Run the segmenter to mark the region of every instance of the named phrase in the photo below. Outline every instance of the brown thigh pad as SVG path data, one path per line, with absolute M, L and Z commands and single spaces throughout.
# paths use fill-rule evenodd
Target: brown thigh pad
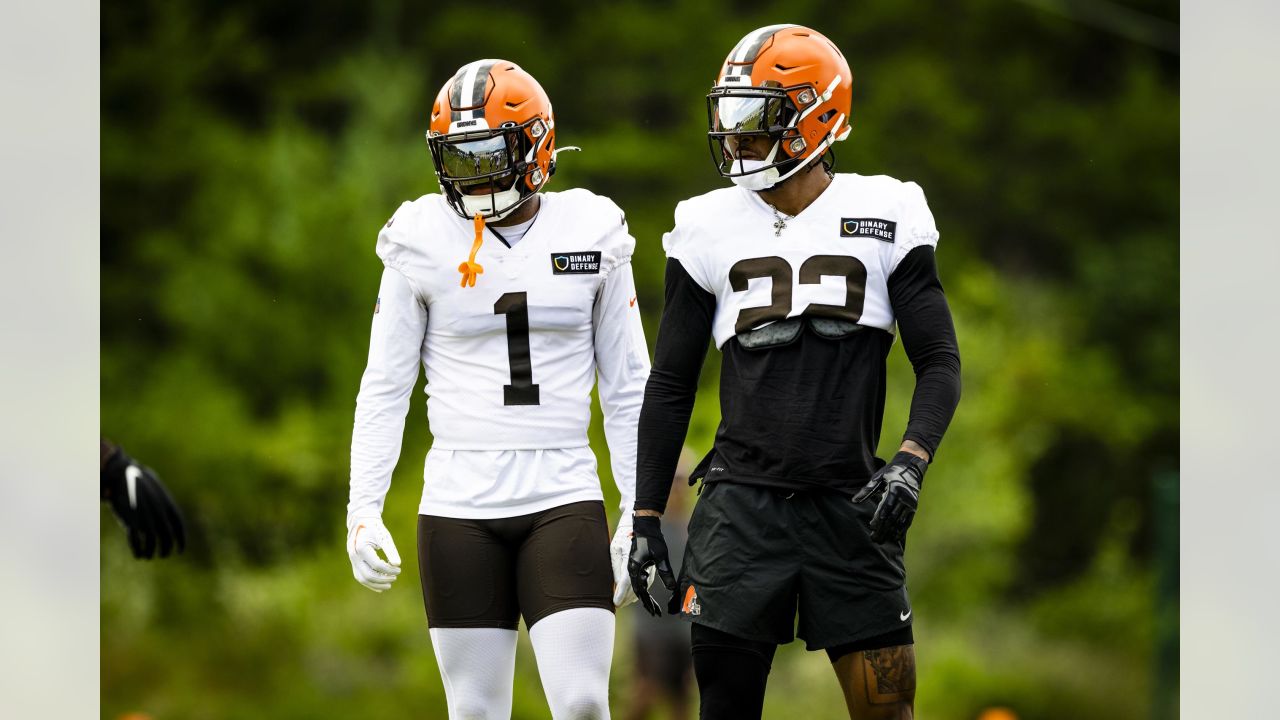
M 419 563 L 428 621 L 431 627 L 492 627 L 516 629 L 520 615 L 529 627 L 552 612 L 579 607 L 597 607 L 612 610 L 612 571 L 608 553 L 609 535 L 602 502 L 595 501 L 573 503 L 522 516 L 491 519 L 464 519 L 419 515 L 418 532 Z
M 539 513 L 519 553 L 517 561 L 517 588 L 521 609 L 527 626 L 531 627 L 539 620 L 555 612 L 571 608 L 594 607 L 613 610 L 612 597 L 613 579 L 609 553 L 610 536 L 602 502 L 584 501 L 561 506 Z

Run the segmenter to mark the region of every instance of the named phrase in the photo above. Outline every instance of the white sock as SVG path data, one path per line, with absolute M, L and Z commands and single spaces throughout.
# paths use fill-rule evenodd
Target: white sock
M 529 631 L 548 704 L 555 720 L 609 720 L 608 683 L 614 642 L 615 626 L 614 614 L 603 608 L 575 608 L 552 614 L 538 621 Z
M 498 628 L 430 628 L 430 635 L 445 690 L 450 720 L 509 720 L 512 712 L 512 691 L 518 631 Z

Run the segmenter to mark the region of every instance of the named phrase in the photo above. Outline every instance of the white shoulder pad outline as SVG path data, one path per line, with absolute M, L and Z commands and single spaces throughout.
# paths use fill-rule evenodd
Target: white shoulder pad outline
M 610 198 L 603 196 L 594 196 L 599 199 L 601 218 L 606 228 L 603 240 L 605 257 L 609 258 L 608 268 L 603 270 L 606 275 L 613 269 L 630 261 L 636 249 L 636 242 L 629 229 L 624 211 Z
M 591 241 L 591 247 L 587 248 L 602 251 L 601 275 L 602 280 L 616 267 L 629 261 L 635 250 L 635 241 L 629 231 L 624 212 L 611 198 L 597 194 L 585 188 L 568 188 L 555 194 L 568 206 L 561 209 L 570 213 L 569 225 L 578 227 Z
M 424 230 L 423 223 L 430 223 L 435 215 L 441 212 L 452 212 L 445 204 L 442 196 L 433 193 L 421 196 L 415 200 L 402 202 L 393 215 L 381 229 L 377 238 L 376 253 L 386 266 L 400 271 L 414 253 L 424 253 L 426 248 L 418 247 Z
M 717 220 L 734 211 L 732 205 L 741 201 L 742 189 L 732 186 L 713 190 L 678 202 L 674 212 L 675 225 L 672 230 L 663 235 L 663 248 L 668 258 L 677 260 L 694 281 L 707 292 L 714 292 L 714 286 L 706 269 L 709 265 L 706 254 L 714 252 L 715 224 Z
M 929 207 L 922 188 L 914 181 L 904 181 L 901 187 L 902 195 L 901 210 L 908 232 L 904 244 L 913 247 L 923 244 L 936 245 L 939 235 L 933 215 Z
M 923 245 L 936 247 L 939 239 L 939 234 L 931 211 L 928 206 L 923 190 L 918 184 L 912 181 L 894 181 L 899 184 L 895 189 L 897 197 L 898 228 L 896 242 L 886 247 L 881 259 L 886 262 L 885 273 L 887 277 L 893 273 L 898 265 L 910 251 Z

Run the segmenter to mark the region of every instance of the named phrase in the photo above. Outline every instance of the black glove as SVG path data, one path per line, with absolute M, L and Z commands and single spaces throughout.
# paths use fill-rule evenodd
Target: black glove
M 659 517 L 636 515 L 633 522 L 633 537 L 628 563 L 628 572 L 631 578 L 632 588 L 645 608 L 651 615 L 658 616 L 662 614 L 660 607 L 649 591 L 647 571 L 650 566 L 655 567 L 659 578 L 669 591 L 675 592 L 676 581 L 669 559 L 667 546 L 661 531 L 661 522 Z
M 153 558 L 158 547 L 160 557 L 167 557 L 175 545 L 179 553 L 185 549 L 185 533 L 182 516 L 175 502 L 152 470 L 137 463 L 119 448 L 115 448 L 102 467 L 100 481 L 100 495 L 102 500 L 110 503 L 111 509 L 127 531 L 130 548 L 136 558 Z
M 853 498 L 853 502 L 860 503 L 883 489 L 883 495 L 870 522 L 872 532 L 871 539 L 877 543 L 903 540 L 916 512 L 924 474 L 929 462 L 912 453 L 898 452 L 887 465 L 876 472 L 867 483 Z

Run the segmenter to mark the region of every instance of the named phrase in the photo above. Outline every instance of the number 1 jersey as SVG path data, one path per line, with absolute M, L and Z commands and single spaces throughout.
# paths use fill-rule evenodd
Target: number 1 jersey
M 376 251 L 386 267 L 374 316 L 369 359 L 358 399 L 352 447 L 352 502 L 348 513 L 379 511 L 400 449 L 404 417 L 419 361 L 425 371 L 428 416 L 436 459 L 477 451 L 578 451 L 564 453 L 564 465 L 599 488 L 593 464 L 584 472 L 592 388 L 598 379 L 615 479 L 627 504 L 634 491 L 635 424 L 650 364 L 629 264 L 634 245 L 621 210 L 611 201 L 582 189 L 540 194 L 540 209 L 524 237 L 511 248 L 500 238 L 501 228 L 486 228 L 476 260 L 484 269 L 472 287 L 462 287 L 459 265 L 468 258 L 475 237 L 473 221 L 459 218 L 438 194 L 403 203 L 379 234 Z M 557 504 L 547 490 L 575 502 L 586 488 L 555 490 L 557 478 L 548 478 L 540 493 L 525 479 L 503 485 L 495 466 L 484 490 L 485 515 L 502 516 L 495 503 L 526 512 L 535 500 L 540 507 Z M 466 477 L 430 477 L 434 459 L 428 457 L 424 507 L 435 487 L 455 517 L 468 515 Z M 460 467 L 483 468 L 490 462 L 477 452 L 468 461 L 440 468 L 438 475 L 457 475 Z M 528 453 L 529 462 L 544 462 L 548 453 Z

